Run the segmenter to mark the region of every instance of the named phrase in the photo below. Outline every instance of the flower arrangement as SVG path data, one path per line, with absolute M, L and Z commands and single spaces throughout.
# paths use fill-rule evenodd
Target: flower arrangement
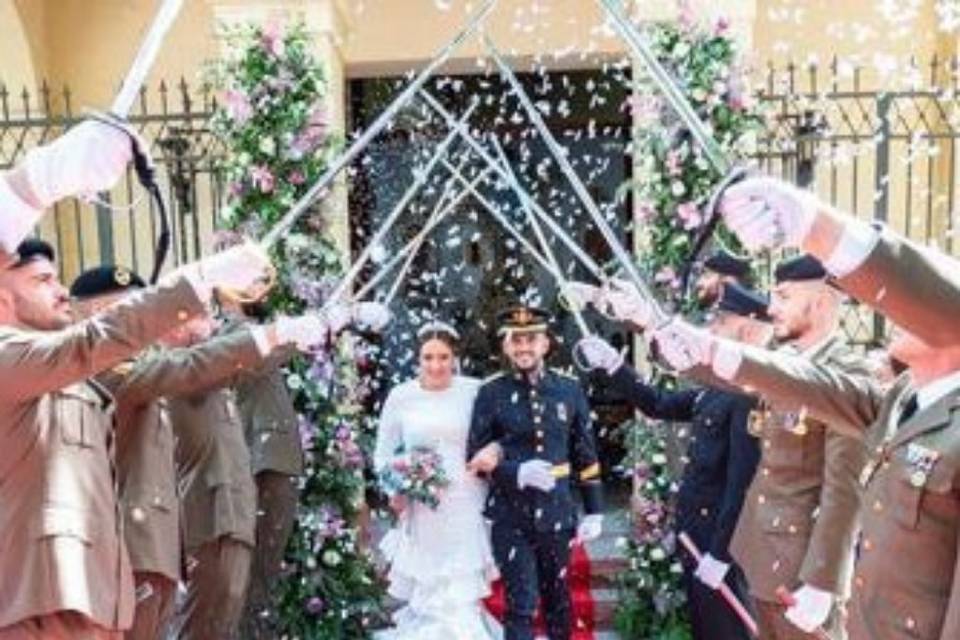
M 629 104 L 635 123 L 634 176 L 624 187 L 632 190 L 635 200 L 635 231 L 639 241 L 641 266 L 649 273 L 663 299 L 684 307 L 681 276 L 692 255 L 696 239 L 709 220 L 705 208 L 723 176 L 718 173 L 660 93 L 658 86 L 649 79 L 641 79 L 635 85 Z M 746 69 L 740 64 L 735 42 L 729 31 L 729 23 L 721 18 L 711 29 L 696 23 L 686 3 L 681 2 L 681 15 L 678 21 L 653 24 L 645 27 L 653 52 L 675 79 L 726 155 L 735 161 L 744 162 L 756 153 L 757 136 L 766 124 L 750 92 Z M 740 249 L 735 238 L 721 226 L 719 239 L 736 252 Z
M 276 628 L 276 637 L 293 639 L 365 638 L 384 617 L 381 603 L 383 591 L 371 558 L 361 544 L 357 523 L 364 492 L 364 470 L 376 425 L 363 409 L 370 383 L 359 370 L 368 347 L 361 339 L 347 334 L 329 349 L 302 356 L 288 366 L 287 382 L 300 417 L 300 434 L 306 469 L 299 482 L 300 496 L 298 519 L 287 550 L 282 578 L 275 587 L 277 607 L 263 614 Z M 231 55 L 211 68 L 210 77 L 223 97 L 210 123 L 228 150 L 221 170 L 227 181 L 228 201 L 222 216 L 225 228 L 257 238 L 296 202 L 325 168 L 336 146 L 329 130 L 325 110 L 326 86 L 320 65 L 310 52 L 310 39 L 303 25 L 286 28 L 273 22 L 265 27 L 243 26 L 228 33 Z M 268 301 L 270 310 L 292 314 L 323 305 L 341 275 L 341 257 L 330 237 L 322 210 L 314 209 L 298 222 L 274 249 L 273 261 L 278 268 L 278 284 Z
M 682 584 L 682 567 L 676 555 L 677 540 L 672 529 L 673 503 L 677 488 L 668 460 L 666 439 L 642 421 L 632 421 L 622 427 L 627 430 L 628 454 L 624 464 L 632 471 L 635 489 L 632 507 L 632 536 L 620 542 L 627 559 L 627 569 L 618 576 L 619 603 L 615 616 L 616 627 L 624 638 L 667 640 L 684 640 L 691 637 L 685 609 L 686 598 Z
M 380 471 L 379 478 L 381 487 L 389 497 L 401 496 L 412 502 L 423 504 L 435 510 L 438 505 L 441 493 L 449 484 L 449 479 L 444 468 L 442 457 L 432 448 L 425 446 L 416 446 L 405 452 L 398 452 L 389 465 Z

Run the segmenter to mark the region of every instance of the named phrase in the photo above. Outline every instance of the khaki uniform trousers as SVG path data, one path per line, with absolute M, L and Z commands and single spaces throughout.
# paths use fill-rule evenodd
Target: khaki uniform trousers
M 123 632 L 104 629 L 79 612 L 66 611 L 48 615 L 32 618 L 14 625 L 0 629 L 0 640 L 123 640 L 124 636 Z
M 275 584 L 281 570 L 286 547 L 295 522 L 299 497 L 295 477 L 272 471 L 263 471 L 255 477 L 258 490 L 258 504 L 256 538 L 257 544 L 252 564 L 247 605 L 242 625 L 242 637 L 246 640 L 272 640 L 279 637 L 273 592 L 270 587 Z
M 132 628 L 125 635 L 125 640 L 163 640 L 166 636 L 167 629 L 174 611 L 175 599 L 177 584 L 161 574 L 150 572 L 134 572 L 137 601 Z
M 232 640 L 237 637 L 239 624 L 243 611 L 250 574 L 252 549 L 248 544 L 226 535 L 201 546 L 199 550 L 188 558 L 186 593 L 178 605 L 174 625 L 174 637 L 180 640 Z
M 781 604 L 764 601 L 754 598 L 760 640 L 818 640 L 818 635 L 805 633 L 791 623 L 784 615 L 787 608 Z M 836 605 L 822 628 L 830 640 L 847 640 L 846 628 L 846 610 L 844 605 Z

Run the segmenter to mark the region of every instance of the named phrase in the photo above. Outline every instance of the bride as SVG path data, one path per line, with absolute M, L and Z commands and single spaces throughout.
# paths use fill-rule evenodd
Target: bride
M 491 470 L 496 463 L 495 448 L 483 452 L 466 465 L 466 444 L 474 399 L 480 383 L 476 379 L 455 375 L 458 334 L 451 326 L 434 321 L 418 330 L 419 356 L 419 377 L 392 388 L 382 409 L 373 463 L 378 471 L 390 465 L 397 452 L 420 446 L 430 447 L 440 455 L 450 484 L 443 489 L 436 509 L 395 496 L 391 500 L 391 507 L 398 515 L 398 524 L 386 535 L 380 546 L 391 566 L 389 576 L 389 594 L 407 604 L 394 615 L 394 628 L 375 634 L 379 640 L 489 640 L 502 637 L 496 621 L 485 612 L 482 603 L 497 572 L 482 511 L 487 487 L 473 472 Z

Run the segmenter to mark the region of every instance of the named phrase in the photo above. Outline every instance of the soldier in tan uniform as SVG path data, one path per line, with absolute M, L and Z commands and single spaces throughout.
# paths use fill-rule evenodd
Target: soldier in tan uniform
M 264 351 L 269 341 L 265 334 L 269 328 L 258 327 L 211 340 L 189 349 L 149 349 L 138 356 L 98 375 L 97 380 L 113 394 L 116 403 L 118 484 L 125 537 L 134 573 L 137 602 L 133 626 L 126 634 L 127 640 L 162 638 L 172 612 L 175 592 L 181 569 L 179 508 L 174 463 L 174 438 L 163 396 L 174 396 L 221 384 L 234 378 L 238 373 L 262 366 L 269 354 Z M 90 316 L 145 285 L 141 278 L 127 269 L 104 265 L 81 274 L 70 287 L 75 306 L 83 317 Z
M 761 460 L 749 490 L 731 544 L 731 553 L 744 568 L 757 611 L 761 637 L 773 640 L 814 637 L 802 629 L 823 626 L 831 638 L 845 638 L 845 605 L 849 592 L 860 501 L 858 479 L 867 454 L 861 439 L 828 430 L 829 424 L 811 418 L 798 411 L 780 411 L 764 402 L 760 393 L 761 403 L 752 417 L 751 429 L 761 440 Z M 819 262 L 807 255 L 782 262 L 776 269 L 770 311 L 781 350 L 866 379 L 870 371 L 838 334 L 840 295 L 825 282 L 826 274 Z M 795 606 L 788 608 L 781 602 L 777 592 L 784 587 L 794 590 Z
M 58 281 L 51 248 L 38 240 L 21 243 L 18 262 L 0 273 L 0 366 L 4 382 L 0 389 L 0 536 L 0 639 L 38 638 L 118 638 L 131 624 L 134 605 L 133 579 L 119 521 L 112 468 L 112 401 L 107 391 L 88 378 L 129 358 L 190 316 L 202 312 L 215 284 L 244 289 L 262 276 L 269 262 L 260 251 L 246 245 L 187 267 L 163 279 L 160 284 L 131 296 L 87 320 L 72 325 L 67 293 Z
M 251 469 L 251 460 L 233 386 L 236 376 L 221 386 L 169 399 L 170 418 L 177 438 L 175 456 L 183 517 L 182 523 L 187 572 L 186 579 L 187 593 L 178 607 L 174 624 L 176 635 L 180 640 L 206 640 L 235 637 L 243 610 L 250 576 L 252 555 L 256 539 L 257 492 Z M 341 315 L 336 307 L 319 326 L 289 327 L 290 322 L 278 322 L 276 330 L 282 337 L 280 343 L 293 344 L 304 350 L 323 344 L 332 332 L 344 325 L 329 315 Z M 192 321 L 163 339 L 168 347 L 186 347 L 209 340 L 214 328 L 213 318 L 206 316 Z M 251 330 L 243 324 L 224 331 L 223 337 Z
M 286 377 L 282 369 L 286 359 L 281 356 L 273 359 L 258 371 L 239 377 L 235 387 L 237 405 L 243 425 L 246 444 L 250 452 L 251 468 L 257 489 L 256 548 L 252 563 L 246 610 L 243 617 L 242 636 L 245 640 L 270 640 L 277 637 L 276 616 L 272 608 L 273 587 L 281 569 L 286 545 L 295 521 L 299 494 L 297 483 L 303 471 L 303 455 L 299 431 L 299 419 L 286 385 Z M 228 310 L 238 318 L 263 318 L 266 311 L 259 306 L 240 309 L 238 305 Z
M 723 208 L 728 224 L 749 247 L 801 246 L 821 257 L 842 288 L 894 319 L 901 328 L 895 334 L 889 353 L 909 368 L 886 393 L 877 383 L 786 354 L 775 354 L 717 340 L 676 319 L 656 333 L 667 360 L 681 370 L 707 364 L 721 378 L 757 389 L 780 406 L 802 407 L 837 431 L 860 435 L 868 440 L 871 457 L 859 478 L 864 488 L 863 531 L 855 574 L 849 631 L 854 640 L 954 639 L 960 637 L 960 438 L 960 334 L 953 314 L 960 309 L 960 264 L 951 258 L 916 245 L 888 231 L 873 229 L 830 208 L 808 193 L 771 179 L 750 179 L 734 189 L 724 200 Z

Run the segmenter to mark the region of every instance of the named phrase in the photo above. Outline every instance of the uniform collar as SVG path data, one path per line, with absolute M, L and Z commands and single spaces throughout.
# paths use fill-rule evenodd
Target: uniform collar
M 926 409 L 951 392 L 960 388 L 960 371 L 955 371 L 936 380 L 932 381 L 917 389 L 917 404 L 918 410 Z

